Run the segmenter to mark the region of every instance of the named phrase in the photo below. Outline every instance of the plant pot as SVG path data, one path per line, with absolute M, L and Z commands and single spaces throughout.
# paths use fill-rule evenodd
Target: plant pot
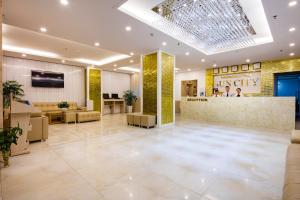
M 4 163 L 4 167 L 8 167 L 9 165 L 9 153 L 11 152 L 7 151 L 3 151 L 2 154 Z
M 132 106 L 127 106 L 127 111 L 128 113 L 132 113 Z

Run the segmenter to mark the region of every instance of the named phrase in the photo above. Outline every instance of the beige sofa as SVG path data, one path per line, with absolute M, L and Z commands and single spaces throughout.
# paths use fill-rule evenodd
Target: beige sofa
M 28 132 L 27 139 L 30 141 L 28 142 L 39 141 L 46 141 L 44 140 L 48 139 L 48 117 L 41 114 L 43 113 L 39 112 L 36 112 L 38 113 L 31 113 L 30 123 L 32 127 L 32 130 Z
M 100 112 L 96 111 L 90 111 L 86 112 L 78 112 L 77 115 L 77 121 L 78 123 L 92 121 L 99 121 L 100 119 L 100 114 L 101 116 Z
M 300 131 L 298 130 L 294 130 L 293 132 L 292 130 L 292 135 L 291 140 L 292 144 L 290 144 L 288 148 L 286 160 L 285 179 L 283 191 L 283 200 L 299 200 L 300 198 Z
M 39 109 L 45 114 L 48 112 L 55 111 L 61 111 L 61 110 L 58 106 L 59 102 L 36 102 L 32 104 L 34 105 L 33 106 Z M 86 107 L 82 107 L 78 106 L 76 102 L 68 102 L 69 106 L 68 110 L 71 111 L 85 111 L 86 109 Z

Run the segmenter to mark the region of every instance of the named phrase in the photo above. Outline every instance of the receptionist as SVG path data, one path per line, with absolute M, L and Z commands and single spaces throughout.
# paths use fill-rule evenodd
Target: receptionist
M 232 97 L 233 96 L 230 92 L 230 88 L 231 87 L 227 86 L 225 87 L 225 91 L 222 96 L 225 97 Z
M 214 88 L 213 91 L 213 97 L 219 97 L 219 92 L 218 88 Z
M 241 92 L 241 88 L 237 88 L 236 91 L 235 97 L 243 97 L 243 94 Z

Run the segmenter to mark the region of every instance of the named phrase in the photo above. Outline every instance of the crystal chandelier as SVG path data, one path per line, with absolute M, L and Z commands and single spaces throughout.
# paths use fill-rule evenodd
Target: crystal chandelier
M 210 52 L 219 52 L 243 48 L 256 45 L 253 37 L 257 34 L 250 22 L 238 0 L 166 0 L 153 8 L 153 11 L 164 18 L 158 18 L 158 20 L 166 20 L 174 24 L 184 32 L 192 35 L 195 41 L 200 41 L 202 48 L 206 49 Z

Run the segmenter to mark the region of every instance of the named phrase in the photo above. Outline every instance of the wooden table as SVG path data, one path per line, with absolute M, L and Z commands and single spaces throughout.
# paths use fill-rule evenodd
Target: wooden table
M 45 114 L 47 115 L 49 120 L 49 124 L 62 123 L 63 117 L 63 111 L 50 111 Z

